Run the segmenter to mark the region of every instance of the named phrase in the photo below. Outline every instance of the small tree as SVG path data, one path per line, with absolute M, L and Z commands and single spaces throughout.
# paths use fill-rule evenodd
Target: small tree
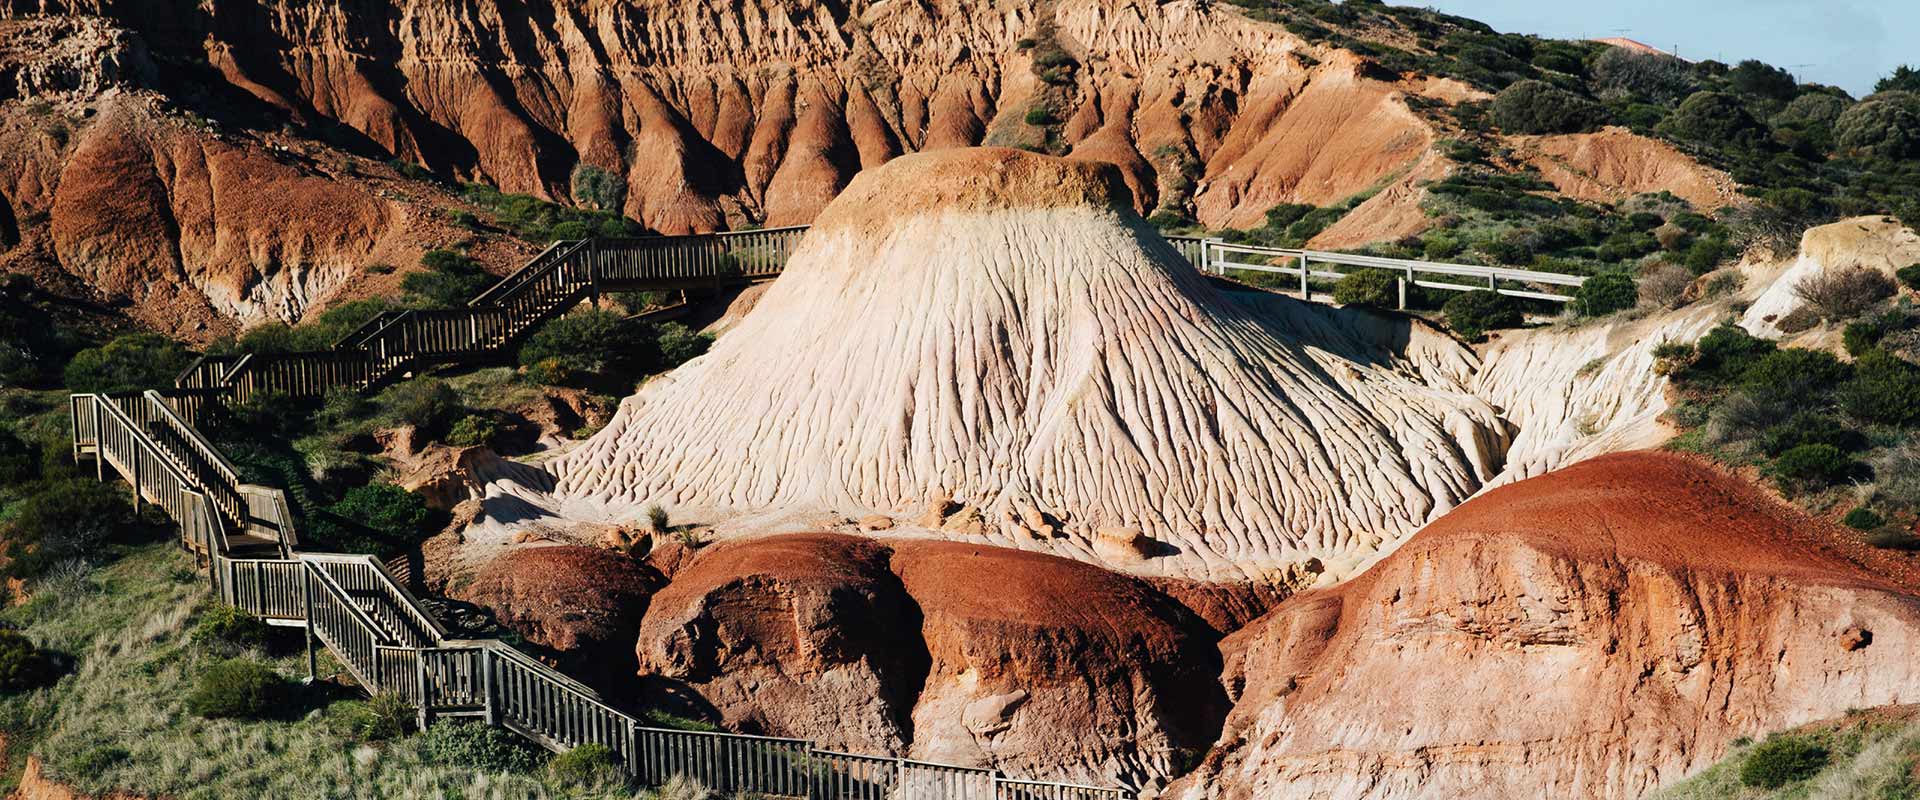
M 1679 138 L 1719 146 L 1732 145 L 1748 147 L 1766 132 L 1765 127 L 1748 113 L 1743 103 L 1735 96 L 1717 92 L 1700 92 L 1689 97 L 1658 127 L 1661 132 Z
M 1730 70 L 1726 76 L 1729 83 L 1736 92 L 1746 95 L 1783 102 L 1793 100 L 1798 89 L 1798 82 L 1791 73 L 1756 60 L 1750 59 L 1741 62 Z
M 1490 109 L 1495 123 L 1503 131 L 1510 134 L 1550 134 L 1583 132 L 1592 130 L 1605 122 L 1605 113 L 1598 104 L 1573 93 L 1539 80 L 1524 80 L 1515 83 L 1500 92 L 1493 101 Z
M 1697 82 L 1691 65 L 1681 59 L 1661 54 L 1643 53 L 1615 47 L 1608 49 L 1595 58 L 1591 68 L 1594 87 L 1600 90 L 1638 95 L 1658 101 L 1669 101 L 1685 96 Z
M 1920 93 L 1905 91 L 1890 91 L 1874 95 L 1849 109 L 1839 117 L 1834 128 L 1836 143 L 1842 150 L 1863 156 L 1893 159 L 1920 157 Z

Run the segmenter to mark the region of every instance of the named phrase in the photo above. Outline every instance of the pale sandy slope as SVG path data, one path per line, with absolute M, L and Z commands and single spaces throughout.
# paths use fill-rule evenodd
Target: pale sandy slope
M 929 494 L 945 493 L 984 512 L 986 540 L 1094 558 L 1089 542 L 1100 527 L 1137 527 L 1168 549 L 1149 569 L 1233 578 L 1316 557 L 1334 569 L 1402 536 L 1468 496 L 1490 477 L 1506 441 L 1491 406 L 1463 392 L 1459 379 L 1475 368 L 1470 351 L 1420 326 L 1278 299 L 1241 304 L 1213 289 L 1126 206 L 1112 169 L 1005 150 L 966 150 L 911 156 L 864 174 L 832 205 L 760 304 L 707 355 L 642 390 L 598 437 L 548 465 L 559 478 L 554 495 L 535 501 L 585 519 L 630 519 L 655 502 L 684 519 L 716 519 L 781 510 L 917 517 Z M 1059 537 L 1036 543 L 1002 525 L 1003 515 L 1028 503 L 1065 526 Z

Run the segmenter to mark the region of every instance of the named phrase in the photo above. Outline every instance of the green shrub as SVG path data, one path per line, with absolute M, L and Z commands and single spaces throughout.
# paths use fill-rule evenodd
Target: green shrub
M 85 750 L 72 758 L 66 765 L 77 775 L 96 775 L 127 761 L 132 754 L 124 748 L 111 745 L 96 745 Z
M 1489 330 L 1517 327 L 1525 321 L 1519 306 L 1509 297 L 1487 290 L 1476 290 L 1455 295 L 1446 301 L 1442 308 L 1447 324 L 1466 339 L 1477 340 Z
M 1896 425 L 1920 424 L 1920 403 L 1914 399 L 1920 397 L 1920 368 L 1879 350 L 1872 350 L 1856 360 L 1853 379 L 1840 386 L 1837 396 L 1841 406 L 1847 413 L 1863 421 Z
M 411 426 L 426 436 L 433 436 L 444 430 L 462 409 L 458 395 L 446 382 L 435 379 L 413 379 L 387 388 L 376 397 L 375 404 L 380 408 L 382 421 L 390 424 Z
M 1844 481 L 1857 472 L 1859 466 L 1837 447 L 1827 444 L 1810 444 L 1792 448 L 1781 453 L 1770 469 L 1785 487 L 1820 488 Z
M 157 334 L 142 333 L 119 336 L 103 346 L 79 351 L 67 365 L 64 376 L 68 388 L 75 392 L 116 392 L 171 388 L 174 380 L 191 360 L 191 354 L 180 344 Z
M 1594 129 L 1605 122 L 1605 113 L 1597 103 L 1539 80 L 1524 80 L 1515 83 L 1500 92 L 1492 102 L 1490 109 L 1495 124 L 1504 132 L 1511 134 L 1553 134 L 1586 132 Z
M 1920 92 L 1892 91 L 1874 95 L 1850 108 L 1838 118 L 1833 127 L 1837 146 L 1850 153 L 1870 157 L 1890 159 L 1902 159 L 1920 156 Z
M 457 447 L 474 447 L 490 445 L 499 432 L 496 424 L 487 418 L 477 415 L 468 415 L 455 423 L 449 431 L 446 440 L 447 444 Z
M 1881 515 L 1865 507 L 1855 507 L 1843 519 L 1843 524 L 1856 530 L 1869 531 L 1882 527 L 1886 521 Z
M 387 694 L 373 696 L 367 701 L 352 708 L 346 716 L 350 734 L 358 740 L 370 742 L 399 739 L 406 735 L 415 719 L 415 709 L 399 696 Z
M 356 524 L 386 543 L 410 543 L 422 539 L 431 532 L 425 529 L 433 514 L 419 496 L 391 483 L 373 483 L 351 489 L 337 502 L 328 507 L 329 513 Z
M 585 785 L 619 780 L 616 761 L 612 750 L 604 745 L 590 743 L 577 746 L 552 757 L 548 765 L 548 772 L 555 781 L 568 785 Z
M 441 722 L 430 727 L 423 736 L 423 750 L 429 760 L 439 763 L 500 772 L 531 772 L 538 763 L 538 756 L 523 740 L 500 728 L 478 723 Z
M 1829 352 L 1797 348 L 1788 348 L 1767 353 L 1758 357 L 1740 373 L 1742 386 L 1757 395 L 1781 398 L 1793 398 L 1826 393 L 1851 377 L 1851 367 Z
M 1638 291 L 1632 277 L 1621 273 L 1604 273 L 1589 278 L 1574 293 L 1574 304 L 1576 312 L 1584 316 L 1601 316 L 1634 307 L 1638 300 Z
M 1050 125 L 1057 121 L 1051 110 L 1044 106 L 1038 105 L 1027 109 L 1024 118 L 1027 125 L 1039 127 Z
M 1741 62 L 1730 70 L 1726 77 L 1733 89 L 1740 94 L 1782 102 L 1793 100 L 1798 90 L 1798 83 L 1794 76 L 1786 71 L 1753 59 L 1748 59 Z
M 1801 410 L 1784 421 L 1766 428 L 1759 436 L 1759 448 L 1770 457 L 1777 457 L 1794 448 L 1810 445 L 1823 444 L 1845 451 L 1854 449 L 1860 445 L 1861 437 L 1857 433 L 1848 429 L 1833 417 L 1818 412 Z
M 242 609 L 221 604 L 203 614 L 196 624 L 192 634 L 192 640 L 197 643 L 220 642 L 243 648 L 265 646 L 271 634 L 271 627 L 258 617 Z
M 0 630 L 0 693 L 15 693 L 45 686 L 56 678 L 56 667 L 50 655 L 36 646 L 21 632 L 9 630 Z
M 1659 128 L 1663 134 L 1714 146 L 1751 146 L 1751 142 L 1766 132 L 1766 127 L 1751 115 L 1737 97 L 1723 92 L 1696 92 L 1662 122 Z
M 0 486 L 17 486 L 30 480 L 38 474 L 40 457 L 36 449 L 18 437 L 12 429 L 0 425 Z
M 573 196 L 603 211 L 618 212 L 622 210 L 626 194 L 626 183 L 622 176 L 596 166 L 583 163 L 576 167 L 572 175 Z
M 187 707 L 192 714 L 208 718 L 263 719 L 283 713 L 290 694 L 288 682 L 266 665 L 255 661 L 232 659 L 213 665 L 204 671 L 187 699 Z
M 494 282 L 494 278 L 485 272 L 477 262 L 462 254 L 447 250 L 430 250 L 423 255 L 421 262 L 426 271 L 410 273 L 402 279 L 402 288 L 413 305 L 429 308 L 454 308 L 464 306 L 467 302 Z
M 1697 357 L 1683 376 L 1690 379 L 1702 379 L 1723 383 L 1730 382 L 1744 375 L 1746 370 L 1761 358 L 1775 351 L 1778 347 L 1772 341 L 1750 335 L 1737 325 L 1722 324 L 1700 339 L 1695 346 Z
M 1336 284 L 1333 294 L 1336 304 L 1378 308 L 1393 308 L 1397 306 L 1397 281 L 1394 273 L 1375 269 L 1360 269 L 1343 276 Z
M 1828 763 L 1830 755 L 1825 747 L 1807 737 L 1783 734 L 1770 737 L 1748 752 L 1739 769 L 1740 781 L 1749 786 L 1764 789 L 1776 789 L 1793 782 L 1809 778 L 1821 771 Z
M 1913 290 L 1920 291 L 1920 264 L 1915 264 L 1897 270 L 1896 276 L 1903 284 Z
M 45 481 L 16 488 L 20 498 L 7 509 L 8 517 L 0 523 L 0 542 L 4 542 L 6 558 L 0 573 L 10 577 L 32 578 L 65 561 L 100 559 L 109 543 L 126 539 L 139 529 L 125 491 L 120 485 L 98 482 L 90 478 Z

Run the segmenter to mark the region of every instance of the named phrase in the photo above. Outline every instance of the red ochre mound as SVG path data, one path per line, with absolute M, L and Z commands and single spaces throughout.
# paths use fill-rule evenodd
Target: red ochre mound
M 468 582 L 451 590 L 454 597 L 490 610 L 501 624 L 525 637 L 532 644 L 564 653 L 564 666 L 574 675 L 606 688 L 629 684 L 636 669 L 631 646 L 651 594 L 660 581 L 659 574 L 640 562 L 609 551 L 580 546 L 545 546 L 514 549 L 488 563 Z
M 802 534 L 714 544 L 677 573 L 646 614 L 637 648 L 642 667 L 705 703 L 730 726 L 954 763 L 992 766 L 1014 774 L 1082 781 L 1144 783 L 1171 777 L 1211 742 L 1227 707 L 1218 686 L 1217 636 L 1202 619 L 1141 581 L 1054 556 L 970 544 L 930 541 L 877 542 L 834 534 Z
M 1674 454 L 1632 453 L 1605 457 L 1487 493 L 1434 523 L 1365 574 L 1335 589 L 1298 595 L 1224 640 L 1225 684 L 1237 697 L 1219 744 L 1199 771 L 1174 786 L 1171 797 L 1636 797 L 1714 762 L 1736 737 L 1758 735 L 1863 707 L 1920 701 L 1920 596 L 1844 550 L 1827 529 L 1735 477 Z

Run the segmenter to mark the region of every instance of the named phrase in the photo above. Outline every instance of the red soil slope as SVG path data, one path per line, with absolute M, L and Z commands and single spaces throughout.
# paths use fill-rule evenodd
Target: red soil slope
M 1177 785 L 1177 797 L 1634 797 L 1712 763 L 1733 739 L 1835 715 L 1847 709 L 1920 699 L 1920 596 L 1914 584 L 1835 544 L 1823 527 L 1740 480 L 1680 456 L 1633 452 L 1602 458 L 1490 492 L 1429 526 L 1374 569 L 1336 589 L 1296 596 L 1225 641 L 1227 686 L 1238 698 L 1220 744 L 1200 771 Z

